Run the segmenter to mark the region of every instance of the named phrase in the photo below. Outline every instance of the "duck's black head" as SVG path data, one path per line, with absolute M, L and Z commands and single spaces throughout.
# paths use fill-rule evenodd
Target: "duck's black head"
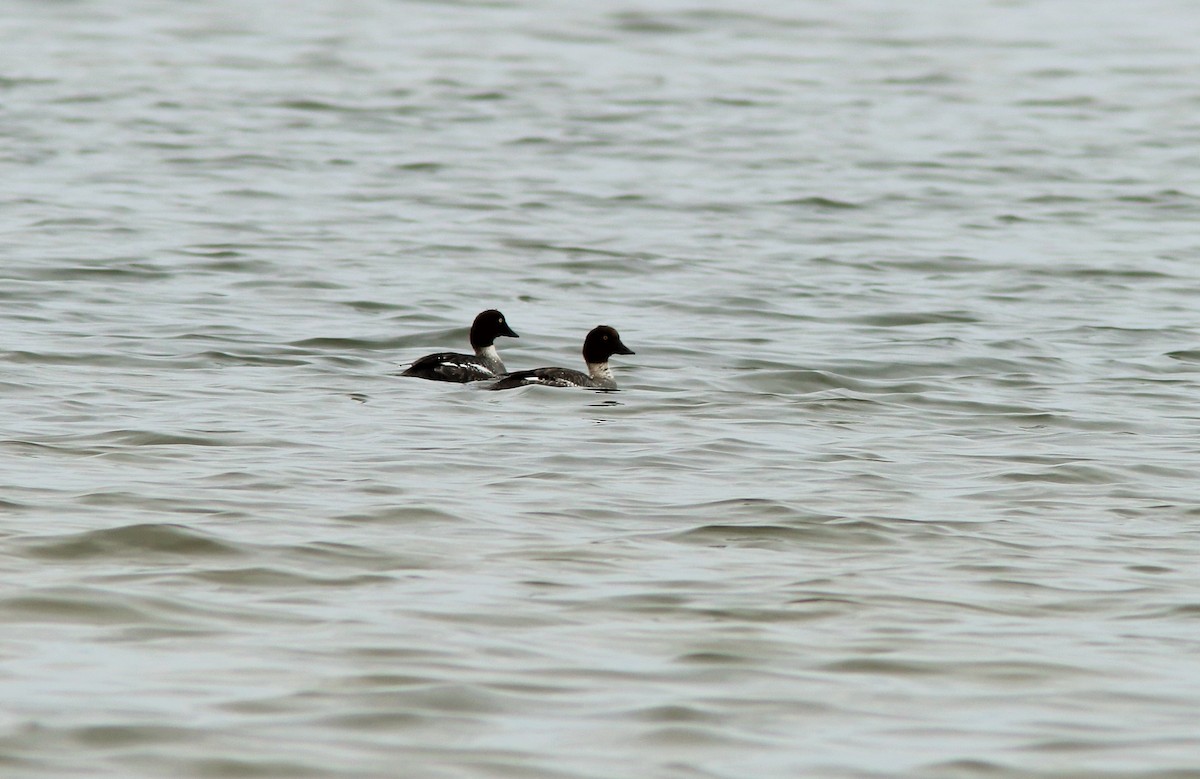
M 635 354 L 635 352 L 623 344 L 617 331 L 610 326 L 602 325 L 590 331 L 585 339 L 582 352 L 585 362 L 591 364 L 607 362 L 610 357 L 615 354 Z
M 492 309 L 481 312 L 475 319 L 470 331 L 470 342 L 473 347 L 485 347 L 493 345 L 496 337 L 500 336 L 519 337 L 517 333 L 509 327 L 504 316 L 500 311 Z

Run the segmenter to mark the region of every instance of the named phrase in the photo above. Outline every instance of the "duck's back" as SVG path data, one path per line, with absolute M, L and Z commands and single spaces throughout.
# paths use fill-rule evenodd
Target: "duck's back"
M 457 353 L 446 352 L 428 355 L 417 360 L 400 375 L 431 380 L 464 383 L 495 378 L 498 374 L 482 360 L 475 356 Z
M 493 390 L 500 390 L 529 385 L 535 385 L 562 387 L 595 387 L 596 385 L 588 375 L 579 371 L 557 367 L 548 367 L 511 373 L 489 387 Z

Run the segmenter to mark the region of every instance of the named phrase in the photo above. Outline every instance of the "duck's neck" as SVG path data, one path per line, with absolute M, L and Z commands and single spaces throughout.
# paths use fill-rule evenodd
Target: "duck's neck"
M 591 379 L 597 383 L 608 384 L 614 384 L 614 379 L 611 370 L 607 361 L 595 363 L 591 361 L 587 363 L 588 372 Z
M 505 372 L 503 363 L 493 343 L 486 346 L 479 346 L 475 347 L 475 355 L 492 369 L 498 373 Z

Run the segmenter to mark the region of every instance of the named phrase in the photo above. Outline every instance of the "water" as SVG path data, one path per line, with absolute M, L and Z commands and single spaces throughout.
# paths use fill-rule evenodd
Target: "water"
M 1200 615 L 1198 462 L 1200 137 L 1196 8 L 1187 2 L 745 3 L 396 2 L 106 3 L 11 2 L 0 25 L 0 187 L 3 341 L 0 773 L 7 777 L 799 777 L 1200 777 Z M 619 394 L 524 389 L 503 393 L 396 378 L 400 365 L 430 351 L 463 348 L 474 313 L 497 306 L 522 337 L 500 342 L 509 367 L 581 366 L 581 337 L 599 322 L 615 325 L 636 355 L 614 359 Z

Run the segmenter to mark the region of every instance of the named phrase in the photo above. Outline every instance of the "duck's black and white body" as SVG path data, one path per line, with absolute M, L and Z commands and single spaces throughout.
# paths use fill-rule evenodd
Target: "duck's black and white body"
M 432 380 L 463 383 L 497 378 L 505 374 L 505 368 L 493 342 L 498 336 L 520 337 L 508 325 L 504 316 L 499 310 L 482 311 L 475 319 L 470 330 L 470 343 L 474 350 L 474 355 L 446 352 L 426 355 L 415 362 L 400 375 Z
M 591 330 L 585 339 L 582 352 L 588 369 L 587 373 L 559 367 L 548 367 L 511 373 L 488 387 L 491 390 L 501 390 L 530 385 L 538 385 L 560 387 L 577 387 L 607 390 L 618 389 L 607 361 L 613 354 L 635 354 L 623 344 L 618 333 L 614 328 L 602 325 Z

